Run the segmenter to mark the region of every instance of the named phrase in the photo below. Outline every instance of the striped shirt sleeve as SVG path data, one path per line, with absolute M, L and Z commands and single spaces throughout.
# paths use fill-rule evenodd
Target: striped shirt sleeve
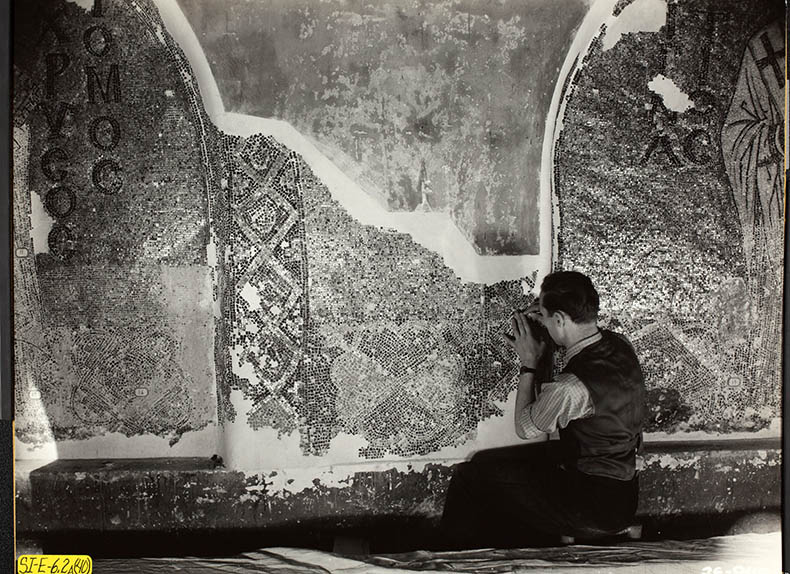
M 593 414 L 593 403 L 586 387 L 574 374 L 564 373 L 559 375 L 554 382 L 543 384 L 541 392 L 536 401 L 528 405 L 521 414 L 520 421 L 524 438 L 533 438 L 543 434 L 549 434 L 560 428 L 565 428 L 571 420 L 588 417 Z

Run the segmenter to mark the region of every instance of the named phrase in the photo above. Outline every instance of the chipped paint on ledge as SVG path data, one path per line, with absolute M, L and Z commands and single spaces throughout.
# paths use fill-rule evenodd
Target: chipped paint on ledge
M 700 456 L 674 456 L 671 454 L 664 454 L 660 455 L 651 455 L 645 458 L 645 465 L 648 466 L 656 464 L 663 469 L 674 470 L 680 468 L 697 466 L 700 460 Z
M 79 528 L 102 530 L 153 530 L 275 527 L 300 521 L 319 520 L 343 525 L 395 516 L 435 520 L 440 516 L 446 490 L 454 471 L 449 461 L 425 462 L 422 468 L 369 470 L 349 465 L 315 471 L 313 481 L 281 487 L 296 475 L 287 470 L 245 472 L 212 467 L 210 460 L 192 459 L 127 460 L 108 465 L 100 461 L 60 461 L 26 474 L 17 468 L 17 498 L 21 532 Z M 780 450 L 689 450 L 674 454 L 657 452 L 640 475 L 640 503 L 637 516 L 660 519 L 717 512 L 748 513 L 776 509 L 780 506 L 779 475 Z M 731 466 L 732 472 L 720 471 L 725 466 Z M 121 517 L 120 524 L 110 517 Z

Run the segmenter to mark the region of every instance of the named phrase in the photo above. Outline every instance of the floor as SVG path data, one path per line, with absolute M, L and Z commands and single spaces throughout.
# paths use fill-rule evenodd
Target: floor
M 386 554 L 351 557 L 316 550 L 276 547 L 220 558 L 157 558 L 95 559 L 93 571 L 97 574 L 167 574 L 172 573 L 209 574 L 223 573 L 228 574 L 389 574 L 433 570 L 496 574 L 527 571 L 561 573 L 582 571 L 586 574 L 610 573 L 625 574 L 649 574 L 669 572 L 680 574 L 774 574 L 781 571 L 781 532 L 751 533 L 683 541 L 630 541 L 608 546 L 569 546 L 549 548 L 500 550 L 487 549 L 458 552 L 429 552 L 421 551 L 404 554 Z

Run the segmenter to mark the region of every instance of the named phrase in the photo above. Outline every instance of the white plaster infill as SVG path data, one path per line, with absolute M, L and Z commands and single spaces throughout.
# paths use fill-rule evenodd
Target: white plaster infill
M 14 437 L 14 454 L 16 460 L 36 460 L 44 464 L 60 459 L 76 459 L 105 458 L 110 459 L 127 458 L 190 457 L 202 455 L 209 457 L 220 450 L 217 424 L 211 423 L 202 429 L 183 433 L 177 442 L 171 446 L 169 438 L 151 435 L 128 436 L 119 432 L 114 432 L 79 440 L 60 439 L 56 441 L 50 434 L 51 440 L 34 443 L 26 442 Z
M 31 190 L 30 193 L 30 200 L 31 210 L 30 215 L 31 223 L 30 234 L 32 241 L 34 254 L 49 253 L 48 236 L 55 222 L 53 218 L 48 214 L 46 210 L 39 194 Z
M 92 10 L 94 5 L 94 0 L 65 0 L 75 4 L 79 6 L 85 10 L 88 11 Z
M 607 31 L 602 41 L 602 48 L 605 52 L 615 46 L 624 34 L 643 32 L 657 32 L 666 23 L 667 9 L 667 0 L 636 0 L 623 9 L 619 16 L 612 16 L 607 23 Z
M 648 83 L 648 88 L 661 97 L 664 105 L 668 109 L 680 113 L 682 113 L 694 107 L 694 104 L 687 94 L 682 91 L 672 79 L 668 78 L 662 74 L 658 74 L 655 78 Z
M 515 407 L 515 392 L 504 402 L 494 402 L 504 415 L 486 418 L 478 423 L 473 435 L 458 446 L 448 446 L 427 455 L 391 456 L 378 459 L 360 458 L 359 451 L 369 445 L 363 436 L 340 433 L 331 440 L 328 450 L 319 456 L 302 454 L 300 430 L 284 433 L 270 427 L 252 429 L 247 419 L 254 406 L 252 401 L 244 397 L 241 391 L 234 389 L 231 393 L 230 400 L 237 415 L 236 420 L 224 424 L 224 458 L 228 467 L 250 474 L 265 474 L 277 471 L 276 489 L 298 492 L 311 486 L 313 479 L 318 478 L 326 485 L 340 485 L 355 472 L 392 470 L 421 472 L 428 464 L 453 464 L 466 460 L 480 450 L 513 445 L 546 441 L 546 435 L 527 441 L 519 439 L 513 430 Z
M 478 254 L 446 212 L 389 212 L 319 150 L 315 144 L 288 123 L 284 121 L 226 112 L 218 88 L 202 46 L 176 0 L 154 0 L 168 31 L 187 56 L 197 82 L 206 111 L 217 127 L 226 133 L 243 137 L 259 134 L 268 135 L 302 156 L 313 172 L 328 189 L 332 197 L 337 201 L 360 223 L 410 235 L 415 242 L 441 256 L 444 262 L 464 282 L 491 284 L 501 281 L 520 279 L 538 271 L 537 283 L 550 269 L 550 254 L 552 247 L 551 198 L 543 195 L 539 199 L 539 255 L 489 256 Z
M 27 125 L 21 127 L 14 127 L 13 133 L 14 149 L 13 164 L 14 178 L 14 186 L 17 191 L 24 189 L 23 193 L 29 197 L 29 235 L 32 241 L 33 254 L 49 253 L 48 236 L 55 222 L 53 218 L 48 214 L 40 195 L 28 187 L 29 178 L 29 129 Z

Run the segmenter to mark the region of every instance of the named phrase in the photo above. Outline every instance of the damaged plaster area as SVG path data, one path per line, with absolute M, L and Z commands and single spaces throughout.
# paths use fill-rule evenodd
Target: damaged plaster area
M 425 456 L 389 456 L 385 459 L 348 463 L 360 460 L 359 452 L 369 445 L 362 436 L 341 433 L 333 438 L 327 451 L 320 456 L 305 455 L 300 447 L 302 438 L 299 429 L 285 434 L 273 428 L 252 429 L 244 419 L 226 423 L 223 427 L 223 450 L 228 467 L 240 470 L 250 474 L 260 473 L 260 469 L 277 469 L 277 474 L 266 478 L 267 482 L 271 482 L 273 490 L 292 492 L 299 492 L 312 486 L 317 477 L 323 485 L 342 486 L 352 474 L 362 469 L 380 471 L 394 469 L 400 472 L 422 472 L 426 465 L 439 463 L 449 465 L 465 460 L 475 452 L 488 448 L 542 441 L 542 439 L 523 441 L 517 438 L 512 429 L 515 405 L 515 394 L 506 401 L 496 402 L 496 406 L 502 410 L 502 416 L 490 417 L 479 422 L 467 441 L 457 446 L 449 446 Z M 232 390 L 231 401 L 236 412 L 248 412 L 253 406 L 252 401 L 244 397 L 242 391 Z
M 199 430 L 187 431 L 180 435 L 177 442 L 173 443 L 171 438 L 155 436 L 150 434 L 131 436 L 118 432 L 112 432 L 80 439 L 71 439 L 55 438 L 50 431 L 48 437 L 38 433 L 36 442 L 28 442 L 15 436 L 14 446 L 16 459 L 34 461 L 44 464 L 55 460 L 91 458 L 127 458 L 131 459 L 169 457 L 187 457 L 216 452 L 219 448 L 218 432 L 217 424 L 209 423 Z M 46 417 L 46 411 L 42 407 L 42 416 Z
M 624 35 L 642 32 L 657 32 L 665 25 L 667 14 L 667 0 L 636 0 L 624 8 L 622 12 L 607 23 L 607 30 L 602 42 L 602 48 L 605 52 L 615 46 Z
M 92 10 L 94 5 L 94 0 L 66 0 L 73 3 L 79 6 L 85 10 L 88 11 Z
M 54 224 L 54 220 L 47 212 L 40 196 L 29 189 L 28 182 L 28 163 L 25 159 L 29 157 L 29 130 L 27 126 L 14 128 L 14 187 L 24 196 L 25 211 L 29 217 L 21 223 L 29 230 L 28 234 L 32 242 L 33 254 L 49 253 L 48 236 Z
M 538 255 L 504 256 L 480 255 L 452 220 L 448 213 L 424 211 L 406 212 L 391 212 L 318 149 L 315 143 L 303 135 L 287 122 L 247 115 L 226 112 L 214 77 L 203 49 L 183 13 L 175 0 L 156 0 L 156 5 L 168 31 L 187 56 L 198 83 L 206 111 L 217 127 L 228 134 L 246 137 L 258 134 L 271 136 L 303 157 L 314 173 L 328 188 L 332 196 L 360 223 L 410 235 L 415 242 L 440 255 L 445 263 L 464 282 L 492 284 L 505 280 L 517 279 L 531 275 L 537 270 L 539 274 L 538 281 L 549 271 L 552 240 L 550 195 L 542 192 L 539 199 L 540 247 Z
M 263 156 L 254 155 L 264 149 L 276 154 L 298 174 L 303 169 L 289 159 L 299 154 L 314 178 L 329 192 L 327 198 L 311 196 L 314 203 L 304 210 L 310 218 L 322 213 L 334 218 L 332 203 L 337 202 L 347 216 L 339 213 L 333 224 L 347 225 L 344 219 L 376 229 L 370 236 L 371 255 L 385 260 L 390 251 L 407 244 L 406 236 L 420 247 L 430 250 L 431 268 L 440 270 L 424 288 L 419 286 L 418 275 L 422 274 L 422 257 L 396 263 L 406 278 L 414 278 L 403 288 L 445 292 L 454 295 L 465 294 L 464 288 L 456 287 L 456 277 L 480 290 L 485 283 L 500 283 L 502 279 L 529 278 L 516 287 L 522 294 L 508 300 L 511 304 L 536 288 L 549 265 L 551 240 L 550 218 L 542 216 L 544 248 L 541 256 L 480 256 L 446 213 L 425 211 L 411 212 L 390 212 L 363 190 L 319 150 L 316 145 L 286 122 L 225 112 L 215 81 L 202 50 L 176 3 L 159 3 L 160 13 L 168 30 L 190 58 L 191 77 L 197 80 L 200 93 L 189 80 L 185 84 L 193 99 L 202 102 L 210 118 L 224 133 L 245 138 L 246 144 L 229 138 L 228 146 L 245 145 L 238 151 L 250 159 L 253 170 Z M 296 321 L 280 323 L 280 317 L 293 312 L 304 287 L 296 281 L 304 273 L 294 271 L 294 257 L 288 268 L 274 261 L 270 262 L 279 282 L 277 291 L 270 294 L 265 284 L 257 279 L 251 282 L 245 276 L 238 281 L 238 301 L 241 307 L 254 313 L 254 320 L 244 321 L 245 313 L 237 314 L 235 326 L 241 328 L 244 343 L 229 346 L 230 371 L 234 380 L 244 391 L 234 388 L 228 404 L 219 409 L 241 414 L 235 421 L 225 421 L 222 436 L 225 457 L 232 468 L 314 468 L 318 464 L 382 457 L 381 444 L 370 444 L 355 432 L 358 428 L 353 421 L 345 420 L 343 430 L 329 440 L 314 437 L 316 422 L 304 423 L 304 417 L 298 419 L 291 403 L 280 398 L 279 394 L 299 393 L 299 400 L 316 391 L 304 391 L 303 387 L 312 384 L 312 389 L 317 388 L 316 382 L 299 381 L 293 389 L 288 380 L 296 364 L 284 350 Z M 480 448 L 480 436 L 486 437 L 484 446 L 499 446 L 510 437 L 515 440 L 512 430 L 512 405 L 510 414 L 503 417 L 495 399 L 479 416 L 491 418 L 491 423 L 479 423 L 474 420 L 460 432 L 452 443 L 474 443 L 474 449 Z M 431 404 L 435 408 L 420 418 L 433 421 L 433 415 L 451 417 L 463 392 L 452 385 L 459 378 L 450 361 L 438 361 L 431 354 L 423 378 L 437 377 L 444 384 L 429 386 L 447 405 Z M 350 250 L 339 247 L 341 240 L 330 234 L 308 249 L 315 266 L 323 259 L 317 255 L 317 250 L 327 250 L 328 260 L 336 258 L 339 263 L 349 254 L 366 252 L 361 245 Z M 438 443 L 423 449 L 423 453 L 431 452 L 431 460 L 445 456 L 460 459 L 470 455 L 471 446 L 465 449 L 441 448 L 450 440 L 446 437 L 432 438 L 433 427 L 420 431 L 409 426 L 410 433 L 422 432 Z M 393 401 L 399 412 L 382 409 L 373 413 L 382 425 L 397 418 L 404 409 L 416 408 L 406 396 Z M 474 313 L 485 301 L 482 291 L 469 301 L 459 299 L 460 313 Z M 355 374 L 335 381 L 342 398 L 357 391 L 346 387 L 358 384 Z M 262 247 L 253 243 L 249 248 L 233 245 L 237 252 L 279 253 L 278 245 L 273 244 Z M 311 301 L 309 311 L 312 316 L 329 318 L 328 312 L 335 313 L 334 303 L 324 300 L 326 306 L 322 315 L 320 306 Z M 325 410 L 317 406 L 304 407 L 322 417 L 336 407 L 331 392 L 320 400 L 330 402 Z M 320 273 L 311 267 L 311 296 L 320 301 Z M 394 324 L 381 327 L 383 336 L 404 326 L 404 341 L 412 334 L 407 325 Z M 411 460 L 415 457 L 404 454 L 410 445 L 395 442 L 398 460 Z M 288 225 L 302 220 L 294 213 L 278 229 L 278 234 L 288 235 Z M 260 395 L 267 392 L 275 398 L 253 404 L 248 400 L 251 393 Z M 437 426 L 454 429 L 465 424 L 456 420 L 441 420 Z M 349 301 L 357 301 L 352 292 L 337 303 L 345 312 Z M 334 349 L 351 344 L 353 334 L 345 333 L 343 341 L 335 342 Z M 542 210 L 548 213 L 550 194 L 542 193 Z M 274 194 L 269 198 L 287 211 L 291 208 Z M 356 406 L 352 405 L 338 415 L 353 418 Z M 366 266 L 366 273 L 380 276 L 375 263 Z M 384 299 L 383 303 L 392 303 L 379 292 L 366 295 L 370 302 L 374 296 Z M 334 291 L 342 291 L 329 273 L 326 285 L 334 284 Z M 375 330 L 381 326 L 366 319 L 365 326 Z M 301 195 L 303 188 L 299 178 L 294 178 L 296 188 Z M 302 478 L 309 482 L 314 475 L 309 469 Z M 348 268 L 345 273 L 354 278 L 359 272 Z M 339 312 L 338 317 L 351 316 L 358 318 L 358 314 Z M 286 242 L 288 250 L 299 241 L 295 239 Z M 442 267 L 434 253 L 438 254 L 447 267 Z M 393 245 L 384 249 L 384 238 Z M 318 363 L 328 359 L 316 355 Z M 276 139 L 276 145 L 262 141 Z M 283 186 L 277 194 L 288 193 Z M 457 301 L 452 295 L 445 301 Z M 340 400 L 343 405 L 355 402 Z M 323 338 L 330 336 L 318 330 Z M 418 324 L 413 330 L 422 332 Z M 314 456 L 319 448 L 321 457 Z M 389 428 L 385 432 L 400 432 Z
M 31 215 L 30 213 L 31 223 L 30 234 L 33 242 L 34 254 L 49 253 L 48 236 L 54 224 L 54 220 L 47 212 L 39 195 L 35 193 L 30 193 L 30 199 Z
M 664 76 L 663 74 L 658 74 L 655 78 L 648 83 L 648 88 L 661 97 L 664 105 L 668 109 L 678 113 L 683 113 L 693 108 L 694 104 L 687 94 L 685 94 L 673 80 Z

